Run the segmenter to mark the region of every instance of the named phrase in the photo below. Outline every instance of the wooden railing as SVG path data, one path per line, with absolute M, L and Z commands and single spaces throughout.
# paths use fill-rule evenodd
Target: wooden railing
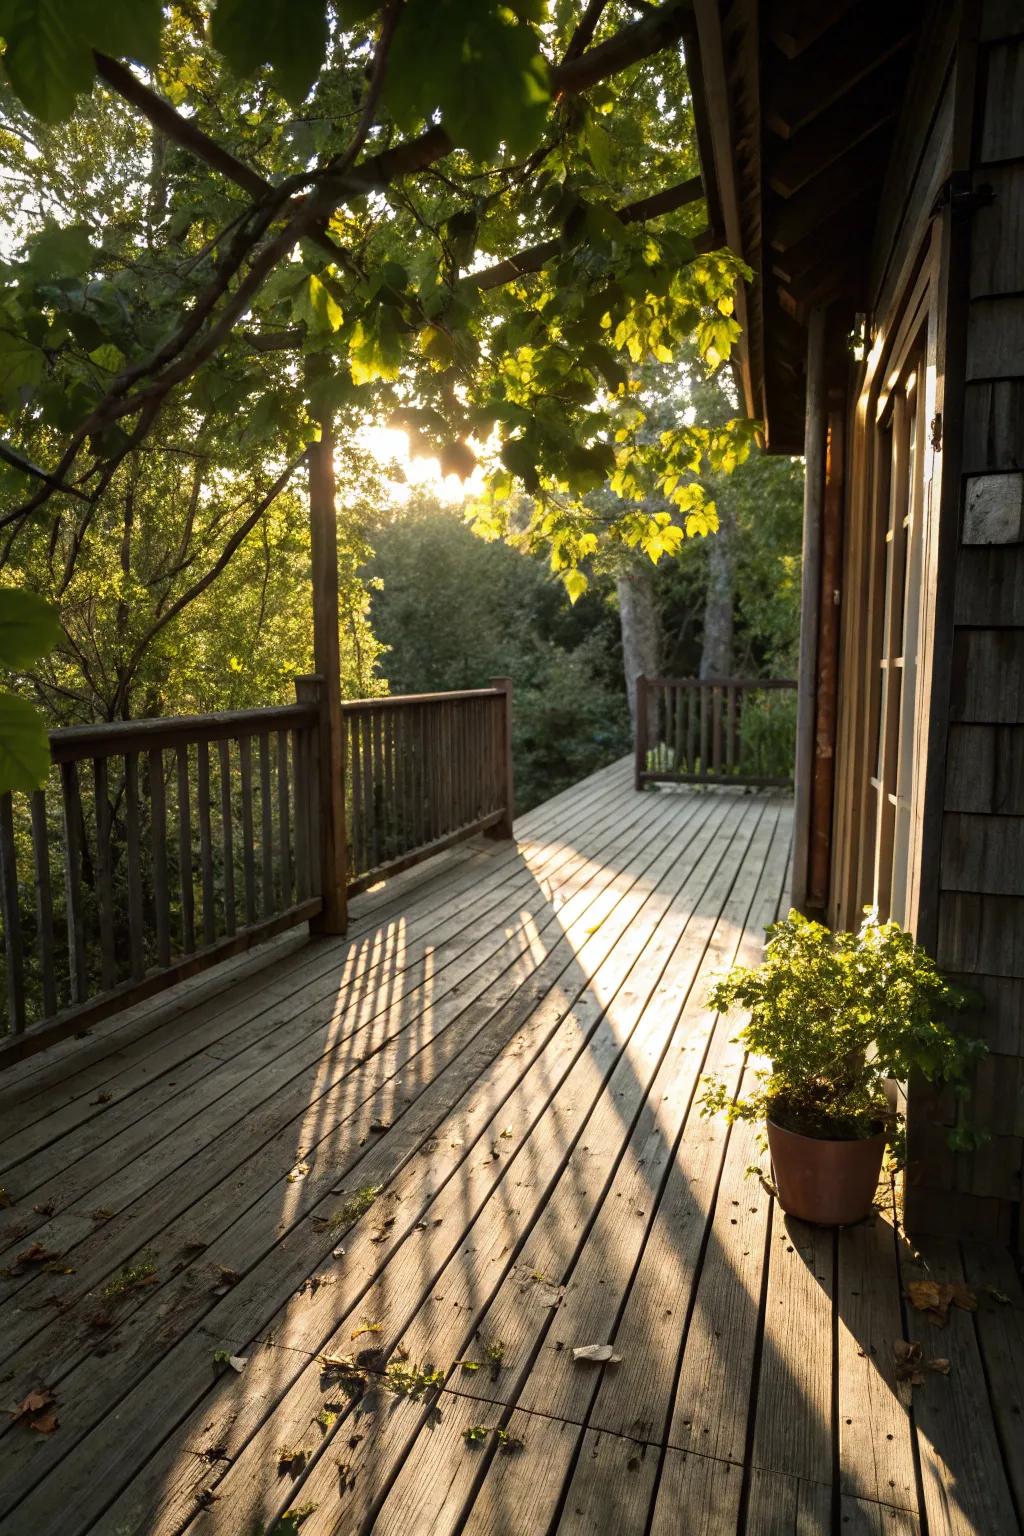
M 6 1003 L 6 1029 L 0 1028 L 0 1067 L 285 929 L 318 917 L 324 904 L 324 822 L 320 816 L 324 721 L 322 682 L 300 678 L 293 705 L 221 714 L 78 727 L 51 732 L 52 773 L 46 786 L 29 795 L 0 794 L 0 998 Z M 343 704 L 345 832 L 334 866 L 354 893 L 479 830 L 511 835 L 510 686 L 503 680 L 493 688 L 456 693 L 350 701 Z
M 349 892 L 356 892 L 465 837 L 493 828 L 511 835 L 512 797 L 510 759 L 510 689 L 506 679 L 487 689 L 353 701 L 343 704 L 347 774 L 347 817 L 349 833 Z
M 795 679 L 673 679 L 638 677 L 636 683 L 635 783 L 638 790 L 650 782 L 723 783 L 763 787 L 791 785 L 795 739 Z

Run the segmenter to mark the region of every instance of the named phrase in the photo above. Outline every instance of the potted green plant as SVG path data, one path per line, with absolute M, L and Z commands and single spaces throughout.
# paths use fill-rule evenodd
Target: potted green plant
M 729 1120 L 764 1121 L 781 1206 L 791 1215 L 821 1225 L 847 1225 L 868 1215 L 877 1185 L 885 1146 L 897 1136 L 902 1121 L 886 1085 L 917 1075 L 964 1096 L 969 1066 L 985 1046 L 951 1029 L 944 1016 L 967 1003 L 966 995 L 943 978 L 926 952 L 896 922 L 880 923 L 869 909 L 859 932 L 833 932 L 793 911 L 769 929 L 763 962 L 755 967 L 736 967 L 712 989 L 709 1004 L 722 1013 L 738 1005 L 750 1015 L 737 1037 L 749 1054 L 768 1059 L 751 1093 L 734 1100 L 721 1079 L 705 1077 L 700 1101 L 703 1114 L 724 1112 Z

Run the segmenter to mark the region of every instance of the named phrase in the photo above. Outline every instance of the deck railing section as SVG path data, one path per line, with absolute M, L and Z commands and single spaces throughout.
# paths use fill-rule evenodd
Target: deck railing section
M 346 754 L 349 892 L 358 891 L 463 838 L 491 829 L 511 831 L 511 796 L 509 742 L 510 693 L 503 679 L 500 685 L 485 689 L 345 702 L 343 709 Z
M 317 813 L 312 751 L 317 718 L 316 707 L 300 703 L 279 708 L 69 728 L 51 733 L 52 770 L 46 787 L 27 796 L 0 795 L 0 869 L 2 876 L 3 965 L 9 1027 L 16 1033 L 61 1015 L 77 1017 L 82 1026 L 129 1000 L 135 1000 L 309 916 L 320 909 L 311 820 Z
M 724 783 L 760 787 L 791 785 L 795 738 L 796 680 L 786 679 L 711 678 L 651 678 L 637 677 L 635 756 L 635 779 L 637 790 L 650 783 Z
M 0 1004 L 6 1017 L 0 1031 L 0 1066 L 294 925 L 317 917 L 323 906 L 319 809 L 322 713 L 306 678 L 293 705 L 219 714 L 77 727 L 51 732 L 51 771 L 47 786 L 29 795 L 0 794 Z M 349 701 L 343 704 L 347 829 L 344 868 L 350 894 L 481 830 L 511 834 L 510 685 L 502 679 L 492 688 L 454 693 Z

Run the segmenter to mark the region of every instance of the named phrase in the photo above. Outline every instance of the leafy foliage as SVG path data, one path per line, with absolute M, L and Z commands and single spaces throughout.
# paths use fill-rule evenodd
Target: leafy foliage
M 873 1135 L 881 1123 L 893 1131 L 894 1118 L 883 1088 L 888 1077 L 904 1081 L 915 1075 L 964 1097 L 968 1069 L 985 1046 L 951 1028 L 942 1015 L 966 1005 L 966 996 L 944 979 L 926 952 L 894 922 L 880 923 L 869 909 L 858 933 L 831 931 L 794 911 L 770 928 L 763 962 L 755 968 L 736 967 L 711 990 L 709 1005 L 723 1012 L 737 1005 L 750 1015 L 737 1037 L 748 1052 L 768 1059 L 771 1066 L 758 1072 L 756 1091 L 734 1102 L 722 1080 L 705 1079 L 702 1113 L 724 1112 L 730 1120 L 770 1120 L 800 1134 L 831 1139 L 855 1139 Z
M 0 793 L 13 790 L 29 791 L 41 787 L 49 772 L 50 756 L 46 726 L 36 709 L 26 700 L 10 692 L 0 691 Z M 18 588 L 0 587 L 0 668 L 12 671 L 25 671 L 56 643 L 59 627 L 55 610 L 34 593 Z
M 582 601 L 570 609 L 561 585 L 546 571 L 544 562 L 500 543 L 475 539 L 457 510 L 442 508 L 421 497 L 368 534 L 374 551 L 364 570 L 371 592 L 371 625 L 382 650 L 379 667 L 396 693 L 488 685 L 496 675 L 513 679 L 513 751 L 517 804 L 524 810 L 629 750 L 629 728 L 618 643 L 618 628 L 607 579 L 600 579 Z
M 0 408 L 14 452 L 38 470 L 5 469 L 0 528 L 19 528 L 56 496 L 68 538 L 90 539 L 94 508 L 122 492 L 121 469 L 175 412 L 177 441 L 200 436 L 228 461 L 238 451 L 269 470 L 314 433 L 321 412 L 340 417 L 343 433 L 367 418 L 400 413 L 425 447 L 463 475 L 478 461 L 487 476 L 481 524 L 546 551 L 573 599 L 585 590 L 584 562 L 606 541 L 660 558 L 715 524 L 701 475 L 726 471 L 748 452 L 752 424 L 677 422 L 653 435 L 631 370 L 691 346 L 711 371 L 725 363 L 738 335 L 732 293 L 746 271 L 730 252 L 703 249 L 700 204 L 684 199 L 651 222 L 620 214 L 629 202 L 695 171 L 687 78 L 678 45 L 685 8 L 669 0 L 640 18 L 621 0 L 600 11 L 564 0 L 414 0 L 381 6 L 357 0 L 273 0 L 254 14 L 239 0 L 215 0 L 206 31 L 204 9 L 139 0 L 0 0 L 7 93 L 0 131 L 13 243 L 0 267 Z M 610 476 L 624 509 L 609 522 L 586 499 Z M 145 65 L 146 85 L 101 57 L 102 84 L 95 86 L 96 52 Z M 534 499 L 525 527 L 508 526 L 520 486 Z M 652 514 L 641 505 L 653 485 L 666 504 Z

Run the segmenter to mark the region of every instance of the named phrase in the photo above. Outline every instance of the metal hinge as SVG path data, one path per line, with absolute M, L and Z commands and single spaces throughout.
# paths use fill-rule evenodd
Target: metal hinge
M 972 183 L 971 173 L 962 171 L 951 174 L 940 188 L 931 211 L 932 218 L 947 208 L 954 214 L 969 214 L 982 207 L 990 205 L 995 199 L 994 188 L 988 183 L 982 183 L 975 187 Z

